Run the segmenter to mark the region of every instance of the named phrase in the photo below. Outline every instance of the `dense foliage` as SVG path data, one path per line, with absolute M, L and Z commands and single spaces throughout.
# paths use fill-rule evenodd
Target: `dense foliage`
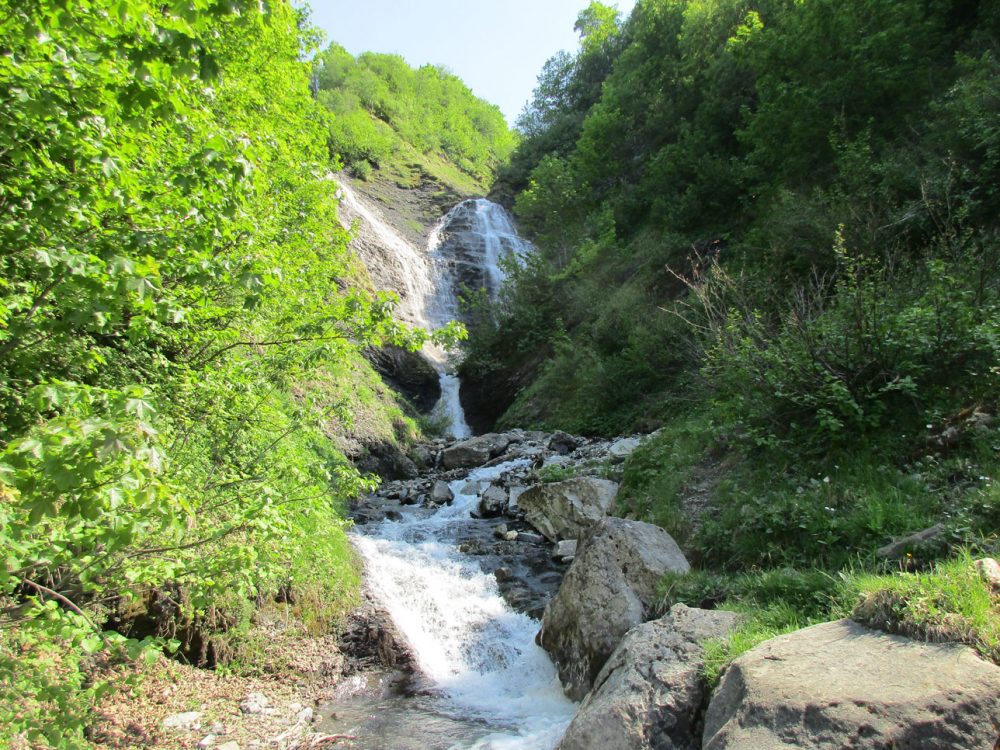
M 578 28 L 601 16 L 607 33 L 549 62 L 520 124 L 524 138 L 496 183 L 496 194 L 509 199 L 541 249 L 471 336 L 465 372 L 472 382 L 515 382 L 521 389 L 500 424 L 536 424 L 596 434 L 666 426 L 665 436 L 636 458 L 622 494 L 621 511 L 659 520 L 683 537 L 705 564 L 730 567 L 783 564 L 837 567 L 904 532 L 946 521 L 948 543 L 996 544 L 997 516 L 991 477 L 996 469 L 1000 310 L 997 182 L 1000 15 L 992 2 L 907 0 L 641 0 L 624 24 L 593 2 Z M 714 510 L 702 524 L 690 517 L 707 502 Z
M 87 709 L 105 687 L 88 672 L 96 653 L 118 654 L 114 644 L 140 649 L 105 628 L 129 623 L 158 603 L 147 633 L 176 636 L 175 647 L 193 648 L 192 634 L 230 626 L 249 601 L 292 587 L 322 603 L 312 620 L 334 619 L 357 592 L 357 571 L 344 534 L 342 503 L 369 484 L 333 448 L 323 429 L 351 419 L 351 403 L 318 386 L 325 372 L 359 365 L 359 346 L 413 337 L 391 321 L 391 301 L 351 291 L 359 273 L 345 251 L 349 236 L 338 224 L 333 182 L 326 180 L 328 120 L 309 92 L 310 68 L 302 54 L 314 40 L 301 14 L 285 2 L 101 0 L 85 3 L 3 1 L 0 10 L 0 551 L 0 746 L 16 735 L 36 746 L 81 747 Z M 194 661 L 219 658 L 203 641 Z
M 410 150 L 422 155 L 439 155 L 478 181 L 486 181 L 509 155 L 514 145 L 514 138 L 498 107 L 476 97 L 460 79 L 442 67 L 427 65 L 414 70 L 398 55 L 365 52 L 356 58 L 335 43 L 317 57 L 315 80 L 319 99 L 333 114 L 330 123 L 330 150 L 362 177 L 368 176 L 373 169 L 407 157 Z

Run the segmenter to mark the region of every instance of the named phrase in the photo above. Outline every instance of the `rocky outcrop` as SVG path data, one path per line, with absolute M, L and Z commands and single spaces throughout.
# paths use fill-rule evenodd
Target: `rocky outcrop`
M 383 347 L 367 349 L 364 353 L 365 357 L 387 385 L 404 396 L 421 412 L 429 413 L 440 398 L 441 394 L 441 387 L 438 373 L 426 356 L 419 352 L 410 351 L 398 346 L 388 345 Z
M 706 693 L 700 671 L 704 663 L 702 641 L 722 637 L 737 623 L 738 615 L 730 612 L 692 609 L 678 603 L 663 618 L 640 625 L 629 632 L 598 674 L 593 690 L 586 697 L 556 750 L 658 750 L 700 748 L 700 739 L 696 724 Z
M 610 512 L 619 488 L 618 483 L 594 477 L 577 477 L 559 482 L 535 485 L 519 496 L 518 505 L 525 515 L 527 521 L 552 542 L 567 539 L 576 539 Z
M 419 474 L 419 470 L 413 461 L 405 455 L 397 445 L 388 440 L 372 440 L 365 443 L 344 447 L 345 456 L 352 461 L 358 470 L 363 473 L 373 473 L 387 480 L 410 479 L 416 478 Z
M 510 444 L 510 438 L 506 435 L 493 433 L 489 433 L 453 444 L 443 450 L 441 457 L 442 467 L 447 470 L 466 468 L 475 468 L 502 454 Z
M 577 555 L 554 598 L 545 609 L 538 641 L 555 662 L 566 693 L 575 700 L 582 699 L 592 686 L 597 675 L 627 632 L 651 617 L 655 606 L 657 581 L 668 571 L 683 573 L 689 571 L 689 565 L 674 540 L 661 528 L 641 522 L 609 517 L 602 520 L 581 540 Z
M 1000 731 L 1000 668 L 981 659 L 969 648 L 961 645 L 924 643 L 873 631 L 847 619 L 808 628 L 766 642 L 742 655 L 729 667 L 707 710 L 703 740 L 706 750 L 738 748 L 993 748 Z

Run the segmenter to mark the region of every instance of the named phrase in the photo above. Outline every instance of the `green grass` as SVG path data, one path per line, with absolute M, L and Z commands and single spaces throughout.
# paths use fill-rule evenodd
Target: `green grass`
M 638 518 L 660 525 L 682 542 L 688 538 L 689 524 L 681 503 L 681 496 L 696 467 L 711 452 L 714 436 L 709 420 L 702 414 L 692 414 L 670 423 L 655 436 L 644 443 L 630 456 L 624 468 L 621 488 L 616 502 L 618 515 Z
M 922 641 L 963 643 L 975 649 L 983 658 L 1000 664 L 1000 597 L 992 592 L 975 568 L 972 555 L 964 551 L 921 572 L 874 572 L 851 566 L 833 574 L 819 569 L 798 570 L 789 568 L 750 572 L 734 576 L 702 571 L 681 575 L 667 575 L 660 584 L 664 610 L 679 602 L 694 606 L 715 606 L 742 614 L 742 623 L 726 638 L 706 641 L 703 675 L 713 687 L 728 664 L 763 641 L 815 624 L 848 617 L 870 627 Z

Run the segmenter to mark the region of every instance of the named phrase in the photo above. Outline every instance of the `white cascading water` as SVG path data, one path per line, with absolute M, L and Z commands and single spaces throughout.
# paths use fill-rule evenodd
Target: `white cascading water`
M 432 331 L 462 317 L 458 301 L 462 283 L 474 289 L 485 288 L 494 298 L 504 279 L 502 264 L 506 257 L 523 257 L 531 245 L 519 237 L 506 210 L 487 199 L 471 199 L 457 205 L 435 225 L 422 252 L 389 223 L 375 205 L 358 194 L 346 179 L 338 178 L 342 219 L 348 228 L 352 219 L 360 220 L 363 243 L 377 248 L 378 258 L 366 258 L 370 274 L 379 288 L 395 290 L 401 297 L 396 314 L 405 322 Z M 433 412 L 445 419 L 451 437 L 462 439 L 472 436 L 459 400 L 459 381 L 445 349 L 429 343 L 423 350 L 439 373 L 441 397 Z M 458 219 L 462 227 L 457 232 L 452 228 Z
M 458 551 L 458 538 L 470 522 L 470 515 L 480 496 L 462 492 L 470 486 L 488 482 L 514 466 L 528 463 L 524 460 L 478 470 L 449 484 L 455 496 L 453 504 L 428 515 L 418 509 L 407 509 L 403 521 L 387 521 L 367 529 L 354 539 L 370 570 L 370 585 L 414 650 L 421 672 L 430 682 L 433 705 L 425 710 L 464 722 L 459 735 L 442 738 L 441 748 L 479 750 L 550 750 L 557 744 L 574 713 L 575 705 L 564 697 L 557 673 L 544 651 L 533 642 L 540 623 L 511 609 L 500 596 L 494 577 L 483 572 L 475 562 Z M 433 747 L 435 738 L 421 738 L 414 746 Z
M 428 750 L 550 750 L 558 743 L 576 707 L 564 696 L 554 666 L 534 640 L 540 623 L 511 609 L 500 595 L 495 578 L 459 550 L 460 538 L 478 524 L 478 533 L 490 534 L 489 524 L 470 517 L 480 497 L 471 489 L 484 486 L 520 462 L 472 471 L 468 477 L 451 482 L 454 504 L 439 509 L 403 508 L 403 519 L 366 526 L 353 538 L 369 572 L 369 584 L 411 646 L 428 687 L 426 695 L 380 703 L 381 724 L 369 713 L 358 719 L 356 735 L 366 748 L 418 748 Z M 431 330 L 461 317 L 457 295 L 462 285 L 484 289 L 495 296 L 503 280 L 503 258 L 525 254 L 530 246 L 518 237 L 509 216 L 501 207 L 483 199 L 462 202 L 446 215 L 432 231 L 425 254 L 417 251 L 370 206 L 342 184 L 343 196 L 351 212 L 369 225 L 377 243 L 395 253 L 397 283 L 378 277 L 376 282 L 401 292 L 400 315 L 407 321 Z M 459 383 L 441 349 L 429 345 L 426 353 L 438 365 L 443 395 L 436 408 L 450 417 L 454 438 L 471 436 L 458 397 Z

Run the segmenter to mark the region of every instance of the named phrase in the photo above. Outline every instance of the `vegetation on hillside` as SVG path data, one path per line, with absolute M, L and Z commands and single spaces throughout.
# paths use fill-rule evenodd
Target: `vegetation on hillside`
M 476 97 L 459 78 L 440 66 L 425 65 L 413 70 L 400 55 L 365 52 L 356 58 L 335 42 L 317 57 L 314 78 L 318 100 L 330 110 L 329 135 L 331 153 L 340 158 L 357 176 L 368 179 L 376 168 L 407 184 L 415 168 L 470 193 L 488 184 L 498 166 L 507 159 L 516 142 L 498 107 Z
M 499 425 L 556 427 L 592 435 L 664 428 L 629 463 L 619 512 L 663 523 L 704 570 L 843 569 L 928 568 L 966 546 L 977 552 L 997 550 L 1000 521 L 995 485 L 1000 439 L 996 419 L 1000 389 L 1000 254 L 997 189 L 1000 148 L 1000 13 L 992 2 L 907 0 L 640 0 L 627 20 L 595 1 L 581 18 L 582 49 L 551 59 L 521 120 L 522 140 L 494 187 L 494 194 L 509 201 L 540 251 L 515 273 L 501 300 L 471 333 L 464 373 L 470 383 L 513 383 L 520 388 Z M 877 563 L 873 551 L 893 538 L 940 522 L 946 529 L 935 542 L 900 562 Z
M 354 291 L 363 274 L 345 250 L 350 237 L 338 224 L 333 183 L 327 180 L 330 119 L 310 93 L 311 66 L 302 56 L 317 40 L 302 14 L 286 2 L 102 0 L 76 4 L 33 0 L 0 5 L 0 394 L 0 747 L 18 738 L 34 747 L 86 748 L 84 733 L 94 701 L 115 685 L 95 678 L 94 666 L 159 645 L 181 650 L 187 660 L 208 664 L 228 658 L 223 632 L 244 633 L 255 602 L 288 600 L 307 626 L 322 630 L 341 617 L 358 593 L 358 571 L 344 532 L 344 502 L 371 485 L 332 446 L 330 434 L 353 420 L 353 393 L 342 384 L 373 378 L 358 351 L 383 341 L 414 344 L 420 338 L 392 322 L 392 299 Z M 366 418 L 381 417 L 368 398 Z

